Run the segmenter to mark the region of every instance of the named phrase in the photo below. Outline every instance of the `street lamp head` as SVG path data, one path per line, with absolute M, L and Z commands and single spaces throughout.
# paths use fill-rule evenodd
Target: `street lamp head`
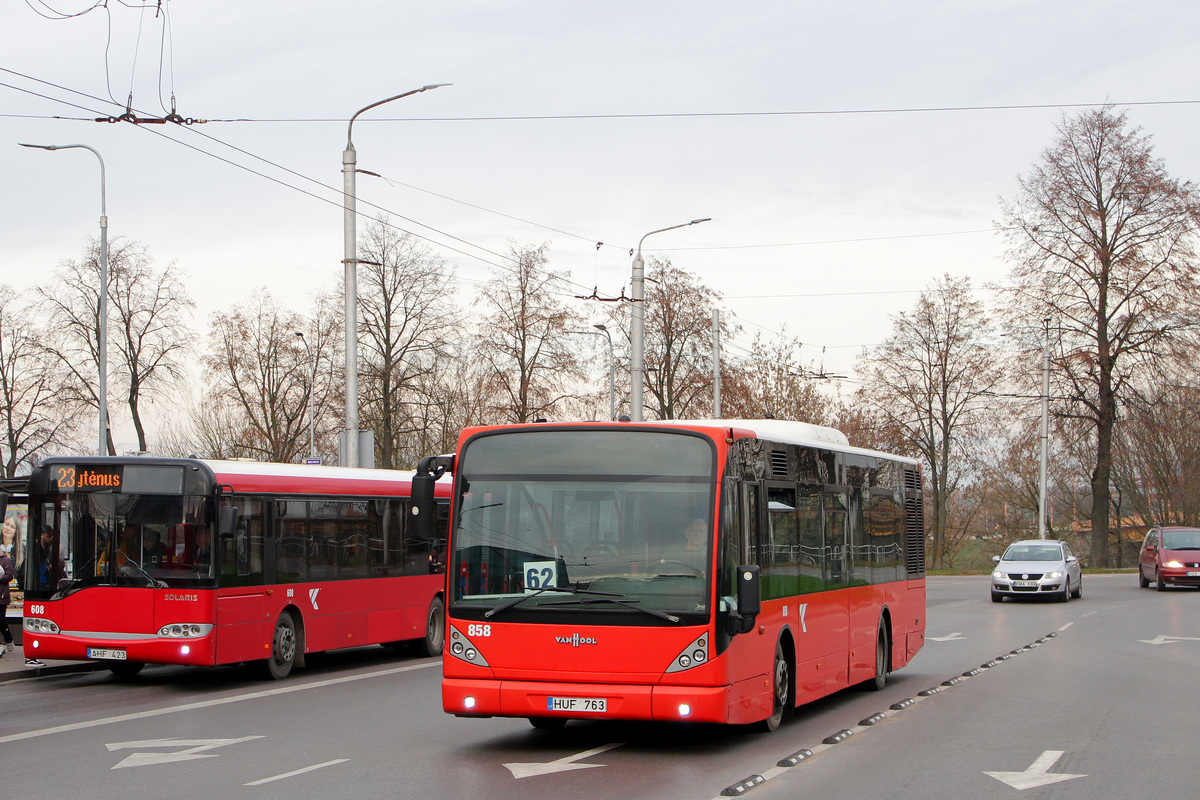
M 52 151 L 58 149 L 58 146 L 54 145 L 43 145 L 24 143 L 17 143 L 21 146 L 31 148 L 50 150 Z
M 711 218 L 704 218 L 700 219 L 696 219 L 687 224 L 692 225 L 697 224 L 709 221 L 711 221 Z
M 597 323 L 593 324 L 594 329 L 595 328 L 602 331 L 607 331 L 607 326 L 603 323 Z

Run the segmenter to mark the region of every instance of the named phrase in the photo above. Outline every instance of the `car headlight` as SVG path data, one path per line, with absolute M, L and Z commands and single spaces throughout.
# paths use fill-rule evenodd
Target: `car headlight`
M 1183 563 L 1178 560 L 1172 560 L 1167 562 L 1164 562 L 1163 566 L 1171 568 L 1183 568 Z
M 1052 580 L 1061 578 L 1063 574 L 1061 571 L 1053 571 L 1046 574 L 1047 578 Z
M 993 578 L 997 580 L 1002 580 L 1005 578 L 1005 574 L 1000 571 L 994 571 L 993 574 Z

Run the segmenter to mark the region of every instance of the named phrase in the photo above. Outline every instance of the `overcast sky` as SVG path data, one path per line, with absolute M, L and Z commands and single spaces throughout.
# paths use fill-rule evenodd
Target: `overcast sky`
M 105 157 L 110 235 L 140 240 L 160 263 L 176 261 L 198 303 L 195 327 L 204 333 L 211 312 L 243 301 L 263 285 L 286 306 L 305 312 L 316 291 L 333 289 L 342 270 L 341 158 L 349 115 L 370 103 L 429 83 L 453 83 L 367 112 L 353 127 L 359 167 L 384 177 L 359 176 L 360 211 L 379 205 L 456 267 L 466 300 L 510 246 L 548 243 L 552 267 L 569 271 L 581 294 L 618 295 L 630 282 L 630 250 L 647 231 L 705 216 L 712 222 L 648 238 L 643 253 L 669 257 L 721 293 L 745 330 L 730 349 L 742 353 L 755 333 L 789 332 L 831 371 L 852 374 L 856 354 L 889 333 L 889 315 L 908 309 L 931 280 L 944 273 L 969 276 L 977 287 L 1004 279 L 1003 247 L 992 229 L 1000 206 L 1054 136 L 1054 125 L 1077 104 L 1126 103 L 1131 122 L 1153 135 L 1157 152 L 1175 178 L 1199 179 L 1200 4 L 1188 1 L 840 2 L 456 2 L 169 2 L 165 54 L 163 16 L 116 2 L 75 17 L 88 0 L 11 0 L 0 7 L 0 282 L 27 289 L 98 233 L 99 186 L 97 161 L 86 151 L 48 152 L 19 148 L 17 142 L 92 145 Z M 186 128 L 73 121 L 121 114 L 130 92 L 139 115 L 164 116 L 173 91 L 179 116 L 214 121 Z M 606 308 L 580 302 L 579 310 L 598 319 Z

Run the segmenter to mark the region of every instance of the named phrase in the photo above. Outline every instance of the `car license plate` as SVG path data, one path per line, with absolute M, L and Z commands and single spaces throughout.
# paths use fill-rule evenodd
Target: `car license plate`
M 602 713 L 606 711 L 606 698 L 581 698 L 547 697 L 547 710 L 554 711 L 573 712 Z
M 1200 571 L 1189 571 L 1186 573 L 1187 577 L 1200 577 Z
M 94 659 L 113 660 L 127 660 L 127 650 L 115 649 L 92 648 L 87 648 L 87 656 Z
M 1012 582 L 1014 587 L 1023 588 L 1035 588 L 1039 585 L 1037 581 L 1016 580 Z

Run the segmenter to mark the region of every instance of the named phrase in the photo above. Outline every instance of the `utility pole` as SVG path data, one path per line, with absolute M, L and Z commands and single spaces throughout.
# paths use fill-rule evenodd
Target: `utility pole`
M 713 378 L 713 419 L 721 419 L 722 415 L 721 398 L 721 362 L 720 339 L 720 310 L 714 307 L 712 315 L 712 350 Z

